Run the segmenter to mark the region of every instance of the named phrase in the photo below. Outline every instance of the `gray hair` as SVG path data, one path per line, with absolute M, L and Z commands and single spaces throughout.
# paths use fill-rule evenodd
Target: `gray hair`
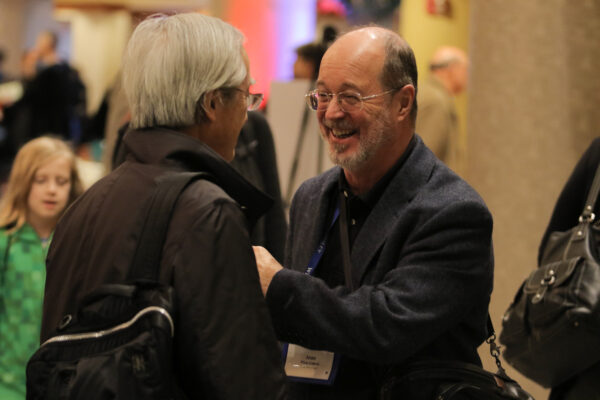
M 149 17 L 137 26 L 128 43 L 123 62 L 123 85 L 129 104 L 131 115 L 130 127 L 136 129 L 157 126 L 184 127 L 196 124 L 203 115 L 202 105 L 205 94 L 216 89 L 239 86 L 248 74 L 242 54 L 243 44 L 245 39 L 242 33 L 232 26 L 217 18 L 194 13 L 183 13 L 170 16 L 159 15 Z
M 414 54 L 410 46 L 400 37 L 396 34 L 390 31 L 385 42 L 385 58 L 381 76 L 381 82 L 383 87 L 389 89 L 399 89 L 408 84 L 412 84 L 415 89 L 415 97 L 411 111 L 411 117 L 414 123 L 417 113 L 417 105 L 416 94 L 418 86 L 418 75 L 416 62 Z

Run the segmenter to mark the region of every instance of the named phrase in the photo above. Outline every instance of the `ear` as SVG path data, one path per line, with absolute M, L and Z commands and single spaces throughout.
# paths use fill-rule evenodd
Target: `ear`
M 220 104 L 217 92 L 215 91 L 210 91 L 205 94 L 201 102 L 199 102 L 198 107 L 201 108 L 204 115 L 207 120 L 211 122 L 215 121 L 217 117 L 216 113 L 217 109 Z
M 409 118 L 411 113 L 415 97 L 415 87 L 411 84 L 407 84 L 395 94 L 395 96 L 399 102 L 397 110 L 397 115 L 398 121 L 405 120 Z

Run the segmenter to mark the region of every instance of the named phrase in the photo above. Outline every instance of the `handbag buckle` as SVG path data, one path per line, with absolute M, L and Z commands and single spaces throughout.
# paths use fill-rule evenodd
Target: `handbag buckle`
M 538 291 L 532 298 L 532 304 L 536 304 L 540 302 L 543 298 L 549 286 L 552 286 L 556 281 L 556 272 L 552 269 L 548 269 L 545 275 L 540 282 L 540 287 Z

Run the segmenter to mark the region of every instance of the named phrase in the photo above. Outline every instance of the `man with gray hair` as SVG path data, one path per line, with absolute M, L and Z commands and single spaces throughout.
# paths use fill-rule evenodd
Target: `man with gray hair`
M 483 201 L 471 187 L 436 158 L 415 132 L 417 71 L 413 52 L 406 42 L 392 31 L 377 27 L 367 27 L 345 34 L 332 44 L 323 57 L 315 89 L 306 95 L 309 107 L 316 112 L 322 136 L 328 146 L 331 159 L 337 166 L 305 182 L 297 191 L 292 202 L 284 268 L 263 248 L 255 247 L 261 283 L 278 337 L 284 342 L 285 370 L 293 383 L 290 387 L 291 399 L 377 400 L 381 398 L 380 389 L 401 369 L 418 360 L 442 360 L 481 364 L 476 348 L 488 337 L 486 325 L 492 284 L 492 218 Z M 394 399 L 414 399 L 411 395 L 397 389 Z
M 258 106 L 263 96 L 248 92 L 252 82 L 242 33 L 217 18 L 191 13 L 170 16 L 159 15 L 150 17 L 137 26 L 129 42 L 124 56 L 123 83 L 131 111 L 131 130 L 123 137 L 128 157 L 118 168 L 91 187 L 65 214 L 55 232 L 47 261 L 47 277 L 41 339 L 48 339 L 64 315 L 75 313 L 82 298 L 102 284 L 125 282 L 137 246 L 144 219 L 143 205 L 152 194 L 158 179 L 174 172 L 206 172 L 212 178 L 198 180 L 189 185 L 180 196 L 172 214 L 162 252 L 159 275 L 160 281 L 173 287 L 176 295 L 174 351 L 175 373 L 180 387 L 188 399 L 284 399 L 284 376 L 275 335 L 261 291 L 247 228 L 270 206 L 271 200 L 244 180 L 230 165 L 239 133 L 247 117 L 247 110 Z

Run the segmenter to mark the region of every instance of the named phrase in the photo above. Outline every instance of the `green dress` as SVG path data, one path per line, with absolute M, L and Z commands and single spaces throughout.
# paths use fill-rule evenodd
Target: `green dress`
M 26 365 L 29 358 L 39 346 L 42 310 L 46 274 L 45 263 L 49 241 L 43 242 L 33 228 L 25 223 L 21 228 L 8 236 L 5 229 L 0 229 L 0 400 L 25 399 Z

